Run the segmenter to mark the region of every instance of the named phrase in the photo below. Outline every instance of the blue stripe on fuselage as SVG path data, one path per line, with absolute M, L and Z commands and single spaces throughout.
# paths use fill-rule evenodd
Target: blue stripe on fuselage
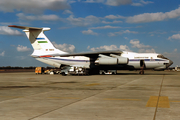
M 45 40 L 45 38 L 36 38 L 36 40 Z
M 46 57 L 46 58 L 51 59 L 64 61 L 68 61 L 79 62 L 90 62 L 90 60 L 79 60 L 69 59 L 55 58 L 50 57 Z M 167 61 L 163 59 L 144 59 L 144 61 L 148 61 L 152 62 L 157 61 Z M 138 62 L 142 59 L 129 59 L 130 62 Z
M 129 59 L 129 61 L 140 61 L 141 60 L 154 62 L 152 61 L 167 61 L 163 59 Z

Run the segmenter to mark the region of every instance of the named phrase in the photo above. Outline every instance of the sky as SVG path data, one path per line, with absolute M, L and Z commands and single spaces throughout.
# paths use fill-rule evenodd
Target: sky
M 9 28 L 8 25 L 15 25 L 35 27 L 48 27 L 52 30 L 44 32 L 46 35 L 54 45 L 56 47 L 64 51 L 72 53 L 105 50 L 115 50 L 119 49 L 127 51 L 131 51 L 139 53 L 159 53 L 170 59 L 175 63 L 171 66 L 180 66 L 180 0 L 42 0 L 0 0 L 0 66 L 19 66 L 23 67 L 34 66 L 49 66 L 34 59 L 31 56 L 33 49 L 29 41 L 21 29 Z

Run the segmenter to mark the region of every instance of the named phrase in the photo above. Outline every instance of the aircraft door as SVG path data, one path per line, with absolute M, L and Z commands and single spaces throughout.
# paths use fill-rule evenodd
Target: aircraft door
M 140 60 L 140 67 L 145 67 L 145 63 L 144 60 Z
M 145 65 L 145 61 L 144 60 L 140 60 L 140 70 L 139 74 L 144 74 Z

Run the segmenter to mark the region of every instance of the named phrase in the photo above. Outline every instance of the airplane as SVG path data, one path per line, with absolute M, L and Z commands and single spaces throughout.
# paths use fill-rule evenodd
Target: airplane
M 58 49 L 54 47 L 54 46 L 49 39 L 45 36 L 44 31 L 48 31 L 51 29 L 49 28 L 45 28 L 29 27 L 13 25 L 9 25 L 9 27 L 23 29 L 31 43 L 32 47 L 33 47 L 34 51 L 31 56 L 37 60 L 50 65 L 61 69 L 61 74 L 63 75 L 67 75 L 70 71 L 71 68 L 75 68 L 74 70 L 78 71 L 82 73 L 93 74 L 98 73 L 99 70 L 140 70 L 139 74 L 144 74 L 144 70 L 146 69 L 163 70 L 167 68 L 173 64 L 173 62 L 169 59 L 165 57 L 161 54 L 155 53 L 138 53 L 119 50 L 101 51 L 90 52 L 78 53 L 68 53 Z

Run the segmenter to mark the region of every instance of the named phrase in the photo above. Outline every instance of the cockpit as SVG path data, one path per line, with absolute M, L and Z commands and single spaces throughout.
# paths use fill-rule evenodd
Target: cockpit
M 171 60 L 165 57 L 161 54 L 158 54 L 157 57 L 158 58 L 169 60 L 169 62 L 168 63 L 164 63 L 166 66 L 166 68 L 172 65 L 173 63 Z
M 157 55 L 157 58 L 160 58 L 169 60 L 169 59 L 165 57 L 161 54 Z

